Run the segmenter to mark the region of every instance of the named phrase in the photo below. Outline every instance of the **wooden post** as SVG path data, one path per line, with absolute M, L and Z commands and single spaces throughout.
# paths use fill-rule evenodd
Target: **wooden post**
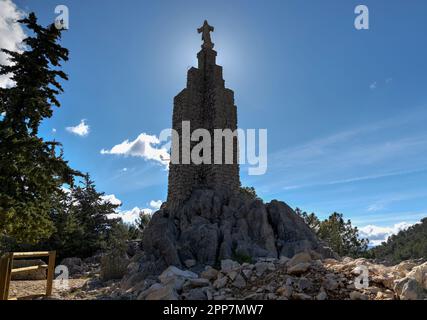
M 55 269 L 55 263 L 56 251 L 50 251 L 49 254 L 48 270 L 47 275 L 46 295 L 47 296 L 51 296 L 52 294 L 53 285 L 53 281 Z
M 7 300 L 7 298 L 5 295 L 6 291 L 7 275 L 8 264 L 9 264 L 7 255 L 5 255 L 0 257 L 0 300 Z
M 5 287 L 5 291 L 4 296 L 5 294 L 5 300 L 8 300 L 10 283 L 12 274 L 11 275 L 11 271 L 13 267 L 13 253 L 10 253 L 6 255 L 7 257 L 7 266 L 5 276 L 6 280 Z

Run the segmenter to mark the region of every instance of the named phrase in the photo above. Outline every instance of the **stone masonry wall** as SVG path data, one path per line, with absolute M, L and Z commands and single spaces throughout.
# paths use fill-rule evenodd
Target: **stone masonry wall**
M 227 145 L 223 138 L 222 154 L 223 164 L 214 164 L 214 129 L 229 129 L 234 132 L 237 128 L 237 109 L 234 103 L 234 94 L 232 90 L 225 88 L 225 83 L 222 76 L 222 67 L 216 64 L 216 51 L 204 48 L 198 54 L 198 68 L 192 68 L 188 71 L 187 80 L 187 87 L 175 97 L 173 113 L 172 126 L 179 134 L 179 139 L 172 137 L 172 153 L 179 144 L 179 154 L 180 164 L 170 164 L 168 187 L 168 196 L 167 203 L 170 208 L 181 204 L 190 197 L 192 190 L 199 188 L 205 188 L 233 193 L 237 191 L 240 185 L 238 158 L 238 137 L 233 137 L 233 164 L 224 164 L 225 158 L 225 149 Z M 190 121 L 191 133 L 195 130 L 201 128 L 209 130 L 211 134 L 211 164 L 183 164 L 182 145 L 182 121 Z M 190 143 L 190 149 L 197 145 L 199 141 Z

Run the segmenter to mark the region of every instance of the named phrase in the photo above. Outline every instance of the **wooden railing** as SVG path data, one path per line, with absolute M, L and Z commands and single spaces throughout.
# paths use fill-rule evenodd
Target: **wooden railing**
M 41 252 L 16 252 L 8 253 L 4 255 L 0 258 L 0 300 L 8 300 L 10 283 L 12 275 L 24 272 L 43 269 L 47 269 L 47 275 L 46 296 L 51 296 L 52 294 L 53 283 L 55 264 L 56 251 L 43 251 Z M 37 258 L 35 257 L 48 257 L 48 264 L 47 264 L 17 268 L 13 268 L 13 261 L 16 259 Z

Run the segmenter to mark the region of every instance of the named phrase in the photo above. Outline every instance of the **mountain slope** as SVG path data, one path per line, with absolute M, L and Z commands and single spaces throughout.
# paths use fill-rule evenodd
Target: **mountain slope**
M 374 258 L 386 260 L 390 262 L 395 263 L 410 259 L 418 259 L 420 258 L 427 259 L 427 218 L 423 218 L 420 223 L 413 226 L 392 236 L 384 243 L 379 246 L 372 249 L 371 252 Z

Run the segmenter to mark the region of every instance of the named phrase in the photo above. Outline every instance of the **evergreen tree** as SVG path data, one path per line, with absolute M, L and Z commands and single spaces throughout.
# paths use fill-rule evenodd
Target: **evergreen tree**
M 320 238 L 328 243 L 334 251 L 340 255 L 346 255 L 356 257 L 367 251 L 368 239 L 359 239 L 358 227 L 352 227 L 351 220 L 344 221 L 342 214 L 337 213 L 333 213 L 328 219 L 320 223 L 318 233 L 319 238 Z
M 72 202 L 73 196 L 71 190 L 66 191 L 64 190 L 56 195 L 58 198 L 56 202 L 57 205 L 51 210 L 51 219 L 54 225 L 54 231 L 49 239 L 43 243 L 37 244 L 37 247 L 42 247 L 51 250 L 56 250 L 59 257 L 68 257 L 75 256 L 76 250 L 79 250 L 81 238 L 80 234 L 83 234 L 83 227 L 74 214 L 72 209 L 73 201 Z
M 338 213 L 334 213 L 327 219 L 321 222 L 314 213 L 308 214 L 306 212 L 302 212 L 298 207 L 295 211 L 300 217 L 302 217 L 306 223 L 316 234 L 320 239 L 326 242 L 337 254 L 355 257 L 366 255 L 369 240 L 365 239 L 361 239 L 359 236 L 359 232 L 357 227 L 353 227 L 350 220 L 344 221 L 343 215 Z
M 48 142 L 37 136 L 40 123 L 43 119 L 51 117 L 53 112 L 53 106 L 59 107 L 61 103 L 56 99 L 56 95 L 63 91 L 58 79 L 67 80 L 67 75 L 62 71 L 58 69 L 63 61 L 68 61 L 68 50 L 60 46 L 61 31 L 55 28 L 53 24 L 46 28 L 38 24 L 35 16 L 32 12 L 28 17 L 17 22 L 24 24 L 33 35 L 24 40 L 25 50 L 21 52 L 2 51 L 8 55 L 12 64 L 7 66 L 0 66 L 0 75 L 11 74 L 15 85 L 9 88 L 0 88 L 0 112 L 3 116 L 0 120 L 0 236 L 12 237 L 21 242 L 34 243 L 50 236 L 54 229 L 49 213 L 57 206 L 57 195 L 63 184 L 72 184 L 74 175 L 79 174 L 70 168 L 64 158 L 58 142 Z
M 139 216 L 136 222 L 136 225 L 141 232 L 147 227 L 151 219 L 151 215 L 141 210 L 139 214 Z
M 390 236 L 387 241 L 369 251 L 372 258 L 383 259 L 393 263 L 398 263 L 404 260 L 413 259 L 427 259 L 427 218 L 423 218 L 420 223 L 414 225 L 406 230 L 402 230 L 398 234 Z
M 321 223 L 317 216 L 316 217 L 315 213 L 308 214 L 307 212 L 302 212 L 302 210 L 298 208 L 296 208 L 295 211 L 299 216 L 303 218 L 305 222 L 311 229 L 317 233 L 318 233 L 320 226 Z
M 102 198 L 105 194 L 96 190 L 94 183 L 90 178 L 89 173 L 84 176 L 83 186 L 78 186 L 73 188 L 71 194 L 71 203 L 69 211 L 69 215 L 78 222 L 78 228 L 73 229 L 73 242 L 77 245 L 71 252 L 75 255 L 82 257 L 86 257 L 94 254 L 95 252 L 106 248 L 109 231 L 113 224 L 117 222 L 117 219 L 109 219 L 109 215 L 114 213 L 119 206 L 106 201 Z

